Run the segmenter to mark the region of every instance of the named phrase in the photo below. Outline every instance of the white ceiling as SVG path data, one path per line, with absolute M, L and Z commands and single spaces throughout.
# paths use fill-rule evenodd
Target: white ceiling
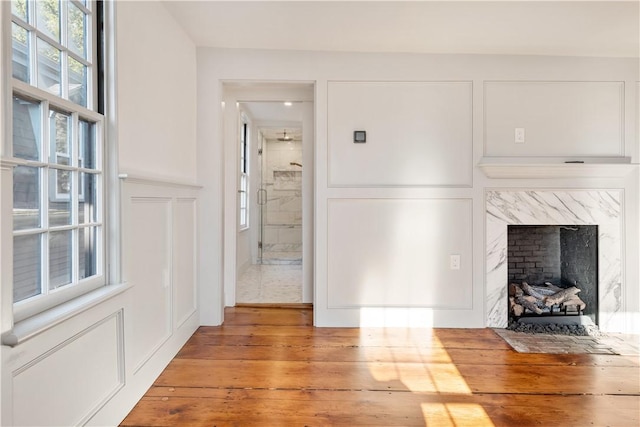
M 284 105 L 284 102 L 242 102 L 241 105 L 251 117 L 254 121 L 273 122 L 289 122 L 302 123 L 302 108 L 301 103 L 297 102 L 291 103 L 290 106 Z
M 298 128 L 269 128 L 261 127 L 260 131 L 266 140 L 270 141 L 281 142 L 286 142 L 284 141 L 278 141 L 278 138 L 283 138 L 286 131 L 287 138 L 291 138 L 291 142 L 296 142 L 302 140 L 302 129 Z
M 624 57 L 640 57 L 640 20 L 639 1 L 510 1 L 372 1 L 283 1 L 170 1 L 165 3 L 170 12 L 198 46 L 238 48 L 326 51 L 434 53 L 511 54 Z
M 284 132 L 295 141 L 300 141 L 302 138 L 302 129 L 299 127 L 302 123 L 302 104 L 298 102 L 294 102 L 288 106 L 281 102 L 242 102 L 241 105 L 244 110 L 258 126 L 266 140 L 277 140 L 277 138 L 284 136 Z

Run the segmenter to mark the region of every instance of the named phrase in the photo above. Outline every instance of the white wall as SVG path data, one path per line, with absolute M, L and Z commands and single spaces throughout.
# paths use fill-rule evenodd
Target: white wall
M 484 99 L 485 155 L 490 156 L 534 156 L 543 157 L 624 156 L 624 81 L 605 82 L 547 81 L 498 81 L 484 83 Z M 514 144 L 514 128 L 523 128 L 525 132 L 525 143 Z
M 24 320 L 12 331 L 22 338 L 16 346 L 2 346 L 1 425 L 118 425 L 200 323 L 197 291 L 198 271 L 199 187 L 193 185 L 196 178 L 196 51 L 194 45 L 166 11 L 161 2 L 106 2 L 115 8 L 116 20 L 107 24 L 117 26 L 116 73 L 107 75 L 109 89 L 115 89 L 118 115 L 109 117 L 108 151 L 118 154 L 114 144 L 119 145 L 120 172 L 129 175 L 120 182 L 115 176 L 109 183 L 109 196 L 120 204 L 113 223 L 117 228 L 109 231 L 111 245 L 121 244 L 121 257 L 109 259 L 111 265 L 122 263 L 122 273 L 114 281 L 125 281 L 126 285 L 114 284 L 98 291 L 108 295 L 85 305 L 74 306 L 74 312 L 62 306 L 45 315 Z M 10 169 L 3 164 L 2 198 L 11 193 L 11 187 L 5 185 Z M 11 241 L 11 227 L 2 227 L 2 242 Z M 2 275 L 2 289 L 12 289 L 5 282 L 11 279 Z
M 221 81 L 315 81 L 315 286 L 314 313 L 317 326 L 353 326 L 367 324 L 431 324 L 439 326 L 476 327 L 485 326 L 485 190 L 492 188 L 550 189 L 591 188 L 624 189 L 625 197 L 626 232 L 631 236 L 639 236 L 637 170 L 622 178 L 488 179 L 477 166 L 487 154 L 525 158 L 553 155 L 609 156 L 638 163 L 639 151 L 636 135 L 638 60 L 590 58 L 460 55 L 364 54 L 198 49 L 199 96 L 199 119 L 213 123 L 200 127 L 198 146 L 212 155 L 223 150 L 219 130 L 221 115 L 216 103 L 222 99 Z M 625 267 L 623 288 L 629 295 L 625 311 L 636 314 L 640 307 L 638 296 L 638 238 L 624 239 Z M 427 238 L 432 231 L 415 224 L 414 232 L 423 239 L 394 242 L 398 226 L 407 234 L 419 217 L 439 218 L 443 227 L 457 230 L 449 248 L 436 239 Z M 452 251 L 461 251 L 461 286 L 472 294 L 453 310 L 444 303 L 456 274 L 446 261 Z M 531 82 L 540 82 L 541 91 L 530 91 L 526 109 L 508 102 L 506 90 L 496 101 L 494 88 L 512 87 L 517 92 L 526 91 Z M 404 243 L 416 243 L 416 250 L 428 257 L 429 272 L 415 265 L 419 260 L 398 262 L 393 251 Z M 416 284 L 394 280 L 391 272 L 398 269 L 414 270 L 423 284 L 420 300 L 411 299 Z M 507 140 L 522 118 L 528 140 L 518 148 Z M 596 140 L 585 125 L 594 120 L 594 108 L 602 108 L 599 136 Z M 364 278 L 373 267 L 393 283 L 375 283 L 372 288 Z M 367 130 L 372 143 L 357 146 L 351 142 L 353 130 Z M 456 203 L 470 207 L 470 216 L 451 216 L 448 202 Z M 222 204 L 222 193 L 216 189 L 205 189 L 206 196 Z M 548 141 L 550 130 L 563 130 L 552 146 Z M 216 307 L 206 317 L 220 319 L 222 311 Z M 393 298 L 381 301 L 381 294 L 394 290 Z M 435 175 L 426 169 L 449 165 Z M 204 173 L 200 180 L 216 179 L 215 175 Z M 563 108 L 547 107 L 561 99 Z M 220 293 L 217 283 L 209 292 Z M 403 166 L 410 165 L 410 170 L 403 174 Z M 546 161 L 564 161 L 559 156 Z M 348 263 L 339 256 L 348 253 Z M 532 114 L 545 119 L 530 120 Z M 216 248 L 202 247 L 213 254 Z M 371 208 L 376 213 L 365 217 Z M 493 96 L 485 98 L 485 89 Z
M 195 144 L 196 122 L 196 105 L 193 101 L 196 88 L 196 50 L 194 45 L 160 2 L 118 2 L 117 23 L 118 27 L 117 50 L 118 107 L 119 161 L 121 170 L 181 180 L 187 182 L 194 182 L 196 177 L 196 149 Z
M 335 187 L 436 186 L 470 186 L 472 179 L 472 87 L 471 81 L 461 82 L 343 82 L 330 81 L 328 85 L 328 118 L 329 186 Z M 367 130 L 366 143 L 353 143 L 354 130 Z

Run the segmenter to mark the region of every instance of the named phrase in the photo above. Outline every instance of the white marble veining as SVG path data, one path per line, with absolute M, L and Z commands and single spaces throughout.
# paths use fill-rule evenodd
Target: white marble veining
M 302 175 L 302 171 L 298 170 L 294 171 L 290 170 L 274 170 L 274 190 L 299 190 L 301 185 Z
M 267 193 L 267 203 L 263 210 L 263 235 L 262 240 L 265 253 L 272 251 L 271 247 L 275 245 L 302 245 L 302 167 L 302 144 L 298 141 L 291 141 L 285 144 L 268 140 L 263 156 L 263 187 Z M 301 259 L 301 253 L 294 256 L 279 254 L 262 256 L 271 263 L 291 264 L 290 259 Z M 291 251 L 297 251 L 298 249 L 280 249 L 276 252 Z
M 262 264 L 293 265 L 302 265 L 302 244 L 298 243 L 291 244 L 285 243 L 276 243 L 274 244 L 263 244 L 262 259 Z
M 302 303 L 302 265 L 251 265 L 246 271 L 241 274 L 238 280 L 236 288 L 236 302 L 241 303 Z
M 486 297 L 487 325 L 491 327 L 507 327 L 507 225 L 515 224 L 530 225 L 597 225 L 599 238 L 598 247 L 598 260 L 599 326 L 604 331 L 620 331 L 624 328 L 622 292 L 622 191 L 617 190 L 513 191 L 492 190 L 486 192 Z

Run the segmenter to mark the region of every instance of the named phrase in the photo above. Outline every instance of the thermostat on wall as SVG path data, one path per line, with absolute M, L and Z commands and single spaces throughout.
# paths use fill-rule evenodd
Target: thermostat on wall
M 366 143 L 366 131 L 354 131 L 354 143 Z

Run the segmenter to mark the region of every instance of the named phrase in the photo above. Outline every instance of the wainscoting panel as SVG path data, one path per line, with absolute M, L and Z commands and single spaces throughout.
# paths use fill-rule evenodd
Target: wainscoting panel
M 195 199 L 177 199 L 174 210 L 173 231 L 174 238 L 173 257 L 174 313 L 175 328 L 180 327 L 185 321 L 190 316 L 195 312 L 197 306 L 195 282 L 196 284 L 196 258 L 197 230 L 196 213 L 197 205 Z
M 467 309 L 472 306 L 472 200 L 466 199 L 330 199 L 328 209 L 328 308 L 393 307 L 461 308 Z M 451 267 L 451 255 L 458 255 L 460 259 L 459 270 Z
M 131 197 L 130 202 L 130 218 L 135 227 L 130 227 L 124 236 L 125 256 L 123 263 L 126 281 L 133 286 L 134 310 L 132 314 L 133 339 L 132 344 L 133 365 L 137 371 L 153 354 L 172 333 L 171 311 L 171 199 L 159 197 Z
M 82 425 L 113 395 L 124 385 L 124 367 L 122 355 L 123 333 L 123 316 L 121 310 L 91 326 L 14 371 L 12 384 L 13 392 L 13 426 Z
M 472 179 L 472 82 L 329 82 L 328 87 L 328 132 L 329 186 L 338 187 L 414 186 L 471 186 Z M 356 130 L 366 131 L 366 143 L 354 143 L 354 134 Z
M 568 82 L 546 81 L 497 81 L 484 83 L 485 156 L 581 157 L 624 156 L 624 82 Z M 524 128 L 524 143 L 515 143 L 515 128 Z

